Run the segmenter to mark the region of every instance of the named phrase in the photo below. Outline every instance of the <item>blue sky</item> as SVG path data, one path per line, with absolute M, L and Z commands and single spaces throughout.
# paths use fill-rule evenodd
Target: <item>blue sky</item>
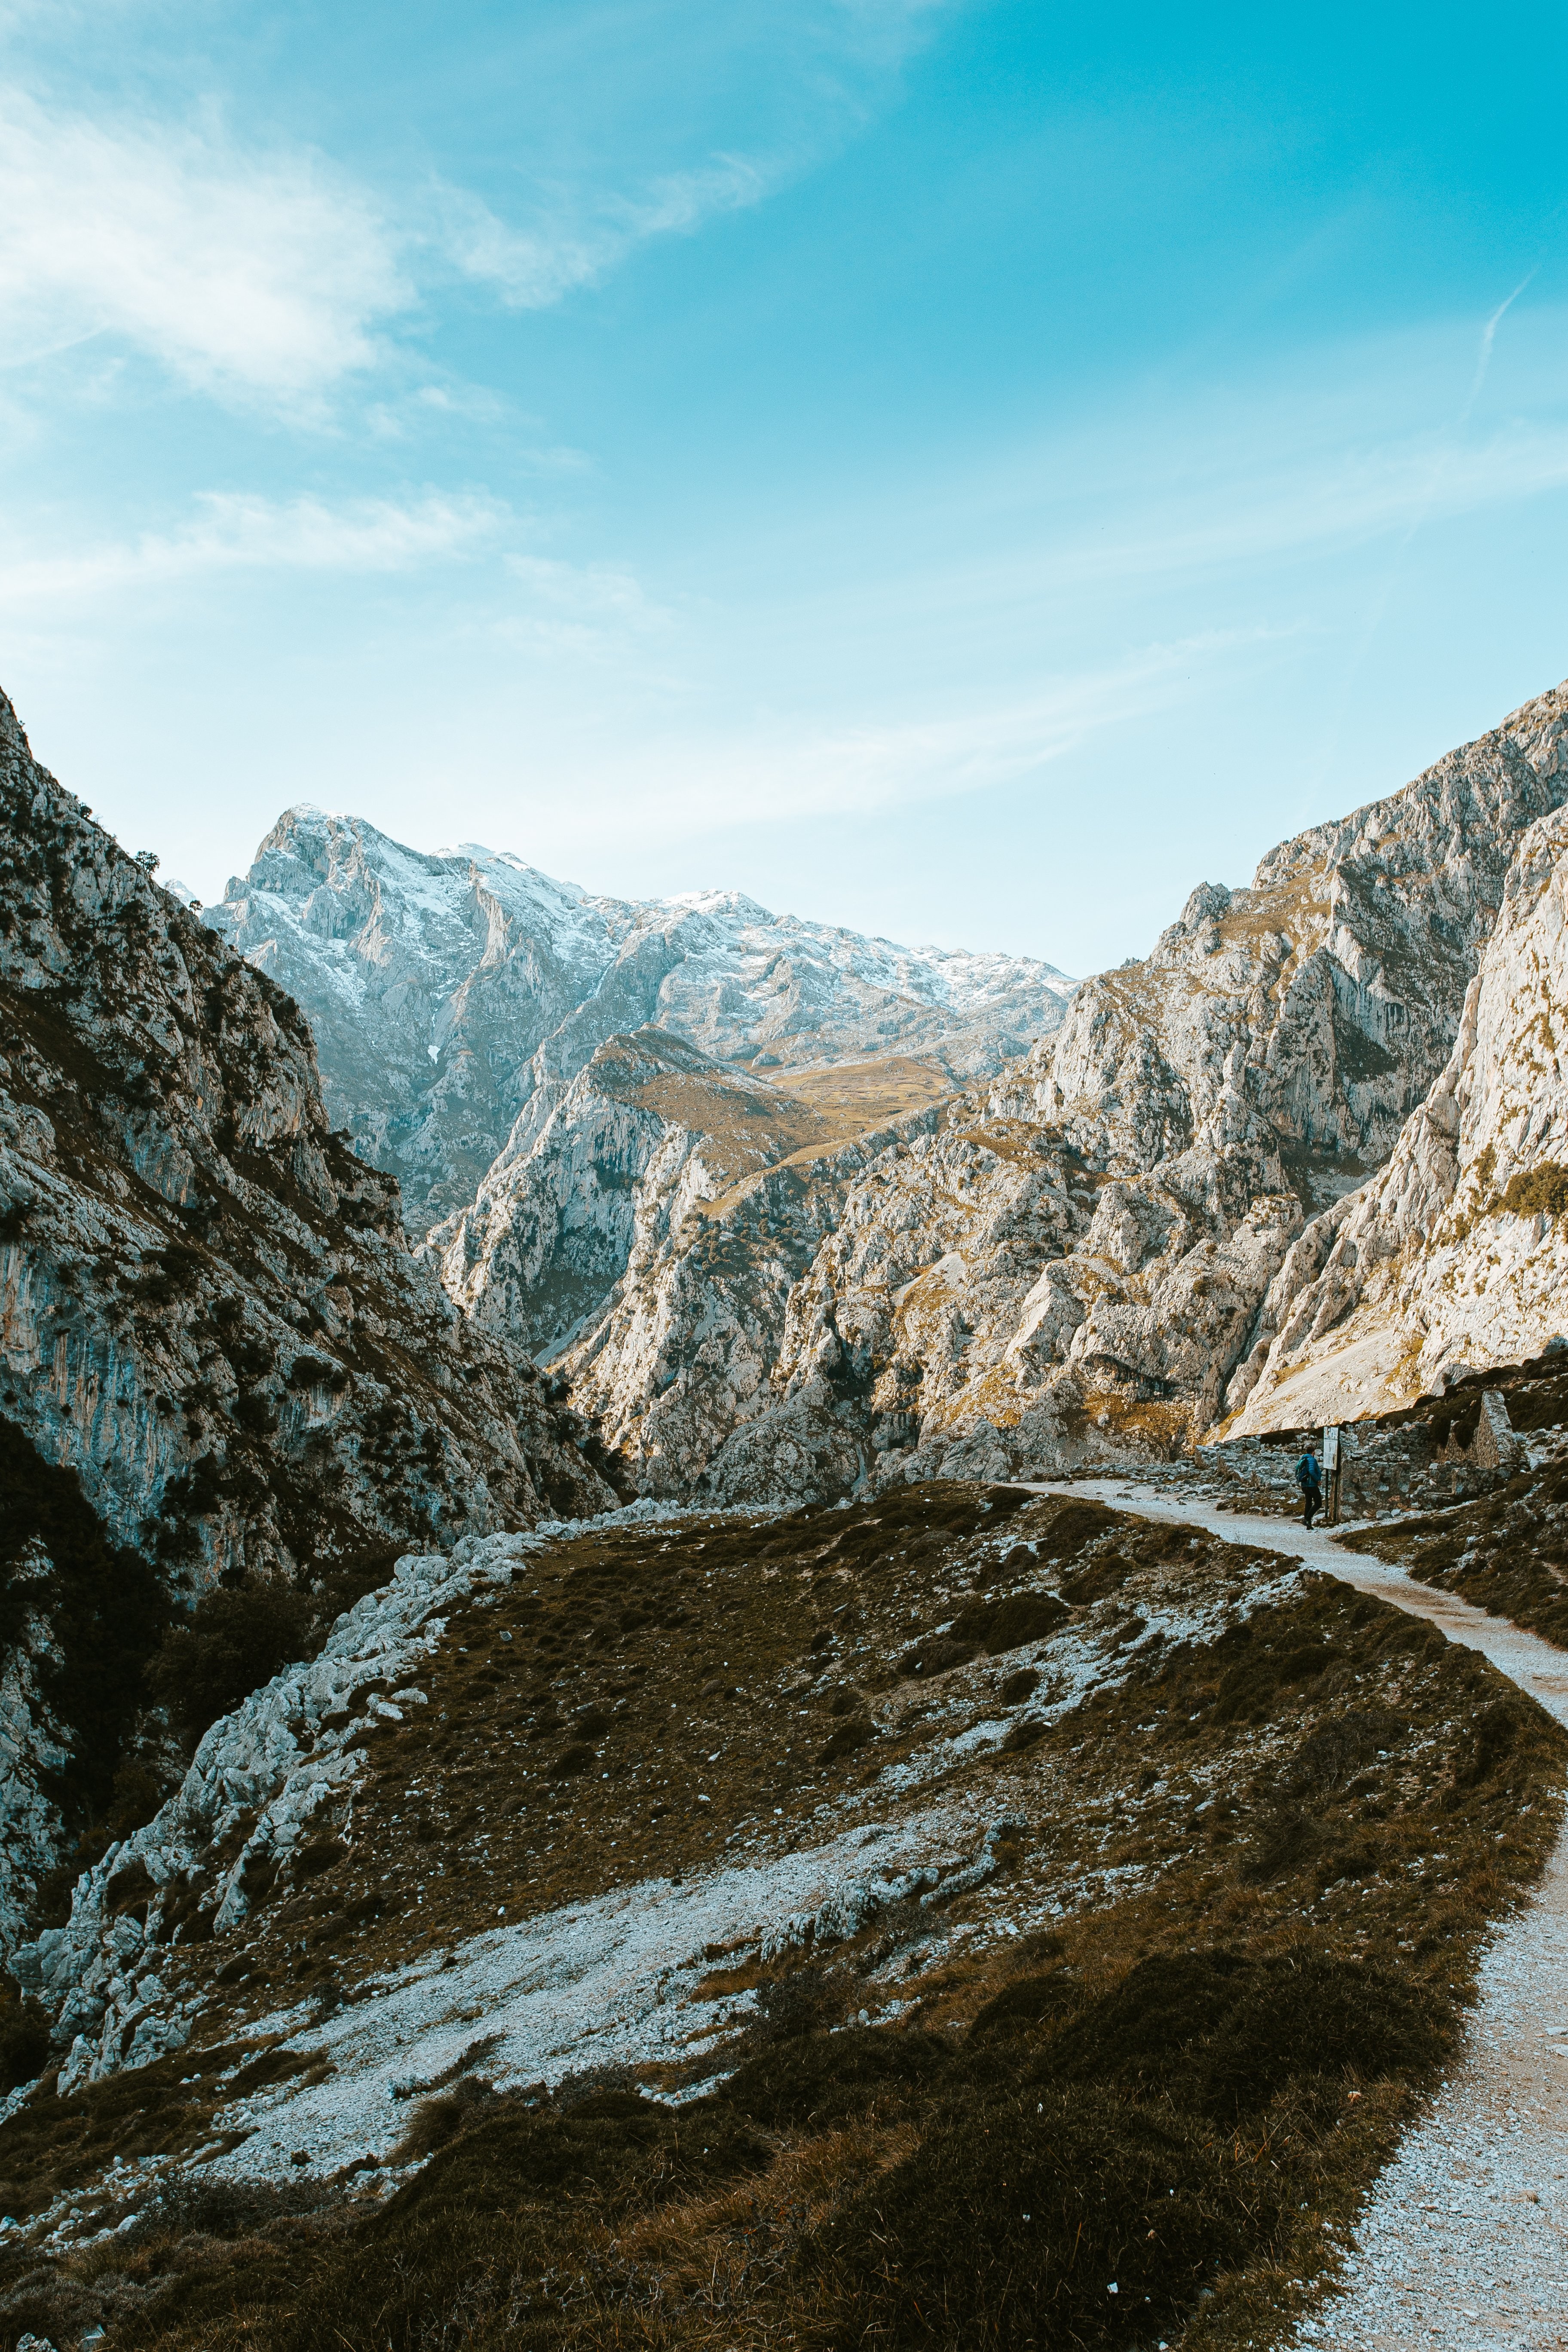
M 1390 788 L 1568 670 L 1561 573 L 1568 483 L 1568 290 L 1562 10 L 1056 8 L 1005 0 L 599 0 L 237 5 L 227 0 L 0 1 L 0 674 L 43 756 L 124 838 L 211 898 L 290 800 L 353 809 L 420 846 L 479 838 L 594 887 L 635 896 L 716 886 L 901 938 L 1030 950 L 1081 972 L 1142 950 L 1198 879 L 1240 881 L 1278 837 Z

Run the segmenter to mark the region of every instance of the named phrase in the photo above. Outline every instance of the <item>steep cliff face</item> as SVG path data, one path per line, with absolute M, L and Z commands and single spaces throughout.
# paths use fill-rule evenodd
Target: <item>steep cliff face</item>
M 857 1180 L 896 1150 L 899 1140 L 940 1120 L 942 1111 L 929 1108 L 834 1148 L 802 1150 L 754 1173 L 718 1182 L 707 1137 L 668 1133 L 640 1190 L 626 1269 L 605 1305 L 557 1361 L 574 1399 L 640 1491 L 670 1498 L 705 1490 L 746 1502 L 773 1491 L 767 1481 L 740 1476 L 715 1489 L 709 1467 L 731 1433 L 779 1405 L 778 1369 L 794 1292 L 835 1230 Z M 858 1475 L 864 1433 L 862 1401 L 849 1389 L 829 1385 L 811 1396 L 821 1408 L 801 1429 L 790 1457 L 793 1497 L 835 1496 Z
M 1386 1168 L 1301 1235 L 1269 1289 L 1253 1348 L 1233 1379 L 1227 1399 L 1239 1433 L 1319 1420 L 1351 1420 L 1382 1411 L 1434 1388 L 1459 1367 L 1534 1356 L 1568 1327 L 1568 815 L 1558 811 L 1527 831 L 1507 879 L 1501 915 L 1468 992 L 1454 1051 L 1429 1096 L 1407 1121 Z
M 410 1258 L 393 1184 L 360 1160 L 323 1112 L 310 1029 L 299 1009 L 153 881 L 33 760 L 11 707 L 0 700 L 0 1411 L 49 1462 L 70 1466 L 112 1538 L 159 1562 L 170 1579 L 197 1584 L 226 1570 L 284 1570 L 384 1538 L 531 1520 L 545 1507 L 593 1507 L 605 1490 L 556 1432 L 530 1365 L 456 1314 L 431 1269 Z
M 283 985 L 305 1010 L 315 1034 L 329 1109 L 371 1162 L 398 1176 L 416 1231 L 467 1206 L 525 1109 L 533 1111 L 526 1141 L 534 1140 L 570 1083 L 610 1037 L 654 1024 L 716 1058 L 753 1062 L 764 1069 L 909 1053 L 941 1055 L 945 1085 L 989 1073 L 1058 1024 L 1074 983 L 1048 965 L 1026 958 L 917 950 L 770 912 L 740 894 L 713 892 L 634 904 L 590 895 L 475 845 L 429 856 L 405 849 L 362 821 L 302 807 L 287 812 L 209 919 L 238 952 Z
M 841 1475 L 1007 1475 L 1076 1466 L 1102 1446 L 1166 1446 L 1219 1413 L 1229 1375 L 1252 1341 L 1264 1298 L 1301 1230 L 1383 1160 L 1446 1063 L 1520 836 L 1568 797 L 1568 694 L 1558 688 L 1441 761 L 1400 793 L 1285 845 L 1264 860 L 1248 891 L 1203 886 L 1147 960 L 1083 984 L 1060 1029 L 986 1091 L 972 1090 L 820 1205 L 823 1242 L 765 1327 L 779 1339 L 738 1406 L 727 1374 L 689 1400 L 689 1427 L 727 1435 L 702 1464 L 700 1444 L 682 1451 L 682 1468 L 731 1498 L 782 1492 L 812 1450 Z M 646 1424 L 665 1365 L 700 1363 L 716 1303 L 699 1260 L 658 1268 L 658 1313 L 628 1274 L 618 1328 L 647 1331 L 645 1345 L 581 1349 L 569 1367 L 608 1431 Z
M 538 1124 L 523 1119 L 485 1178 L 473 1206 L 431 1232 L 448 1293 L 479 1325 L 521 1338 L 532 1352 L 556 1353 L 625 1276 L 634 1252 L 659 1247 L 695 1211 L 753 1172 L 798 1154 L 811 1157 L 833 1133 L 825 1116 L 741 1068 L 718 1065 L 677 1036 L 648 1027 L 601 1045 Z

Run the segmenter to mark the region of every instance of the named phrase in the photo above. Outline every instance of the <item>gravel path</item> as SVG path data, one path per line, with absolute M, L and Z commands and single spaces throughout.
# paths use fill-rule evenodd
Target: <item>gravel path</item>
M 1501 1929 L 1483 1962 L 1467 2057 L 1377 2181 L 1346 2263 L 1341 2293 L 1294 2335 L 1296 2344 L 1350 2352 L 1436 2347 L 1440 2352 L 1551 2352 L 1568 2346 L 1568 1836 L 1563 1837 L 1531 1901 Z M 1332 1535 L 1282 1519 L 1220 1511 L 1123 1480 L 1073 1481 L 1068 1490 L 1297 1556 L 1438 1626 L 1448 1637 L 1479 1650 L 1561 1722 L 1568 1725 L 1568 1653 L 1382 1563 L 1341 1550 Z

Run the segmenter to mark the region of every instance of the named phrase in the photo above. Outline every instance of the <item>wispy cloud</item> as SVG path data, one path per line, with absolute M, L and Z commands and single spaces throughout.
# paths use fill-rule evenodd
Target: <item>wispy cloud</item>
M 740 33 L 718 0 L 706 0 L 674 28 L 663 5 L 592 8 L 517 31 L 507 54 L 533 59 L 543 97 L 514 157 L 516 199 L 497 200 L 441 177 L 378 187 L 313 149 L 245 136 L 247 91 L 237 84 L 205 109 L 89 99 L 83 56 L 121 64 L 121 88 L 157 88 L 162 43 L 142 39 L 120 0 L 0 0 L 0 29 L 12 34 L 12 77 L 0 89 L 0 365 L 16 366 L 101 336 L 149 355 L 184 383 L 226 398 L 310 412 L 346 379 L 394 356 L 395 326 L 457 272 L 515 310 L 541 310 L 603 279 L 641 247 L 754 205 L 833 150 L 886 92 L 901 63 L 963 0 L 769 0 Z M 594 117 L 593 91 L 631 68 L 649 85 L 638 154 L 621 152 L 617 169 L 580 174 L 555 135 L 556 116 Z M 750 51 L 777 108 L 736 104 L 671 152 L 661 94 Z M 189 88 L 186 56 L 164 82 Z M 56 62 L 30 79 L 24 58 Z
M 999 465 L 963 470 L 941 488 L 921 521 L 927 545 L 907 539 L 908 500 L 895 496 L 884 514 L 857 513 L 857 529 L 868 547 L 906 546 L 906 560 L 877 579 L 881 618 L 910 623 L 934 612 L 1074 615 L 1089 600 L 1205 591 L 1228 578 L 1278 576 L 1290 567 L 1407 539 L 1419 528 L 1529 502 L 1568 487 L 1568 418 L 1555 384 L 1484 430 L 1469 415 L 1415 424 L 1411 414 L 1424 388 L 1414 358 L 1430 378 L 1436 362 L 1426 349 L 1391 363 L 1364 410 L 1349 405 L 1331 382 L 1292 390 L 1260 382 L 1243 401 L 1210 391 L 1155 413 L 1146 408 L 1010 449 Z M 1385 356 L 1372 349 L 1336 355 L 1346 377 L 1371 379 Z M 846 603 L 865 603 L 860 568 L 844 565 Z
M 620 783 L 600 773 L 592 822 L 603 824 L 607 802 L 615 804 L 617 828 L 655 834 L 865 814 L 992 789 L 1037 774 L 1096 734 L 1174 702 L 1190 690 L 1194 676 L 1247 660 L 1285 633 L 1256 628 L 1210 633 L 1142 647 L 1121 662 L 1056 679 L 1026 698 L 922 719 L 817 730 L 769 717 L 748 733 L 704 742 L 686 738 L 669 748 L 646 739 L 638 744 L 635 768 Z M 572 816 L 563 809 L 558 819 L 564 838 L 572 838 Z
M 574 288 L 599 281 L 637 246 L 662 236 L 690 234 L 711 217 L 753 205 L 768 193 L 777 173 L 741 156 L 720 156 L 702 168 L 660 177 L 635 194 L 599 194 L 588 204 L 560 194 L 540 205 L 534 224 L 517 227 L 503 221 L 478 195 L 462 189 L 441 185 L 435 194 L 438 241 L 462 275 L 493 285 L 509 306 L 521 309 L 548 308 Z
M 407 504 L 369 499 L 336 505 L 308 498 L 276 502 L 252 496 L 211 494 L 198 499 L 194 517 L 171 532 L 145 534 L 61 557 L 21 558 L 0 565 L 0 605 L 33 611 L 42 604 L 77 607 L 126 592 L 186 583 L 201 576 L 247 570 L 384 574 L 466 555 L 496 541 L 514 520 L 506 506 L 487 498 L 432 495 Z
M 520 585 L 536 611 L 602 634 L 607 629 L 644 633 L 667 627 L 673 617 L 669 608 L 651 599 L 635 572 L 626 565 L 605 562 L 577 564 L 533 555 L 512 553 L 506 558 L 506 571 Z M 510 614 L 500 624 L 501 634 L 534 627 L 532 616 L 521 622 Z
M 215 118 L 189 124 L 59 110 L 14 89 L 0 91 L 0 340 L 12 367 L 101 335 L 121 340 L 202 390 L 283 404 L 308 403 L 386 357 L 386 329 L 416 301 L 416 282 L 445 268 L 489 287 L 508 308 L 542 309 L 605 277 L 648 240 L 691 234 L 712 217 L 759 203 L 779 174 L 740 155 L 721 154 L 699 168 L 653 178 L 632 191 L 545 192 L 521 224 L 508 223 L 473 192 L 442 183 L 386 205 L 326 159 L 308 151 L 248 151 Z
M 0 95 L 0 329 L 13 362 L 96 334 L 119 335 L 194 384 L 288 400 L 314 395 L 374 358 L 375 324 L 413 299 L 394 235 L 366 194 L 317 155 L 245 152 L 217 123 L 184 128 L 132 119 L 102 120 L 47 108 L 15 90 Z

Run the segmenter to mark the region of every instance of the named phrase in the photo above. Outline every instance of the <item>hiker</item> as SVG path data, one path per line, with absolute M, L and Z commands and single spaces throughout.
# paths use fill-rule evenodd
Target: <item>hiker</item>
M 1311 1528 L 1314 1515 L 1321 1506 L 1321 1473 L 1315 1450 L 1310 1444 L 1295 1469 L 1296 1479 L 1302 1491 L 1304 1503 L 1303 1524 L 1307 1528 Z

